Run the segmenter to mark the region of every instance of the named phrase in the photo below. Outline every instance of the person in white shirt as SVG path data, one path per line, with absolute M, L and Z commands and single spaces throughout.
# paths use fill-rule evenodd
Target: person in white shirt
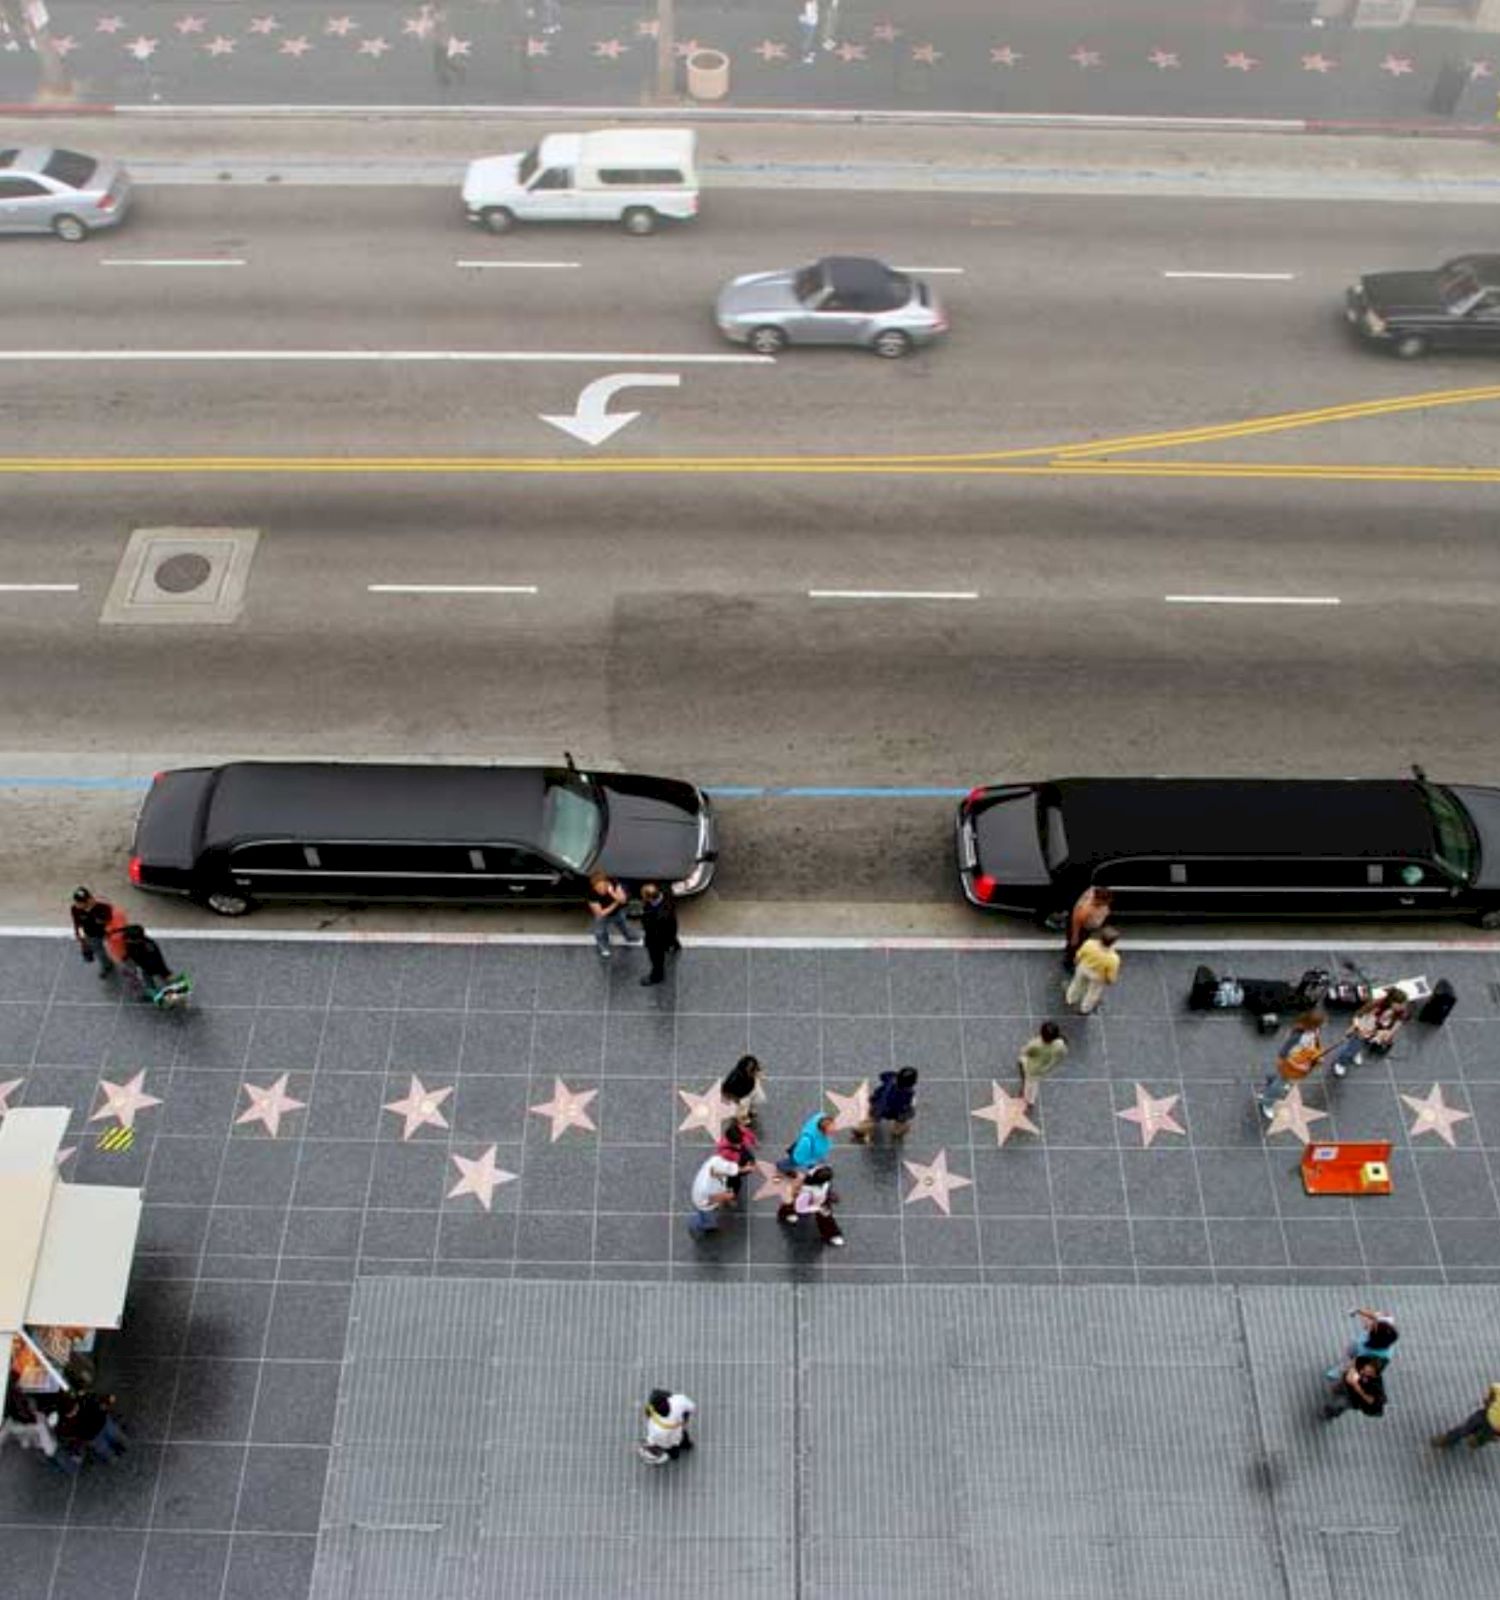
M 740 1170 L 738 1164 L 714 1153 L 703 1162 L 695 1175 L 691 1189 L 691 1212 L 688 1222 L 689 1231 L 696 1237 L 720 1230 L 722 1209 L 735 1203 L 735 1195 L 731 1180 L 737 1177 Z
M 686 1395 L 655 1388 L 649 1396 L 644 1409 L 645 1439 L 637 1448 L 642 1459 L 653 1465 L 662 1465 L 694 1447 L 688 1432 L 688 1424 L 696 1412 L 695 1403 Z

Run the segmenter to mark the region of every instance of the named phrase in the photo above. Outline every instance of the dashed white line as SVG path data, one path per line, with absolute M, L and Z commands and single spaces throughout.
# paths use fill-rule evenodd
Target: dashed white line
M 961 267 L 935 266 L 915 266 L 901 265 L 892 270 L 908 274 L 943 275 L 964 275 L 967 270 Z
M 0 350 L 0 362 L 33 364 L 41 362 L 62 363 L 283 362 L 287 363 L 350 362 L 489 364 L 495 363 L 644 364 L 667 365 L 775 365 L 774 357 L 746 354 L 538 351 L 296 350 L 263 349 L 216 350 L 189 348 L 153 350 L 104 349 L 88 350 Z
M 0 593 L 77 593 L 81 586 L 76 583 L 0 583 Z
M 580 268 L 582 263 L 571 261 L 513 260 L 456 260 L 455 265 L 459 269 L 478 270 L 520 270 L 527 269 L 550 270 L 572 270 Z
M 242 258 L 164 259 L 130 258 L 107 258 L 100 261 L 100 266 L 111 267 L 211 268 L 235 268 L 247 266 L 247 260 Z
M 1164 270 L 1162 276 L 1169 279 L 1185 279 L 1284 282 L 1294 281 L 1298 274 L 1287 272 L 1261 272 Z
M 878 600 L 922 600 L 939 601 L 978 600 L 978 591 L 920 591 L 829 589 L 809 589 L 806 594 L 813 599 Z
M 374 594 L 474 595 L 535 595 L 540 592 L 537 585 L 477 585 L 449 584 L 368 584 L 367 591 Z
M 1336 606 L 1342 603 L 1339 596 L 1276 596 L 1254 595 L 1204 595 L 1170 594 L 1163 597 L 1167 604 L 1294 606 Z

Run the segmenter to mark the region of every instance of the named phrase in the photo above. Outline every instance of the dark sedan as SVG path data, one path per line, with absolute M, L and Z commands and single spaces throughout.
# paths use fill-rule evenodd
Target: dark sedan
M 1440 349 L 1485 351 L 1500 350 L 1500 255 L 1469 255 L 1458 257 L 1435 269 L 1366 274 L 1346 292 L 1346 319 L 1358 335 L 1404 359 L 1414 359 Z
M 461 766 L 436 764 L 244 763 L 163 772 L 155 778 L 138 817 L 129 879 L 143 889 L 192 897 L 223 915 L 242 915 L 262 900 L 457 902 L 579 902 L 595 871 L 617 877 L 631 889 L 654 879 L 684 898 L 704 892 L 714 876 L 718 848 L 709 798 L 690 782 L 635 774 L 581 772 L 570 762 L 564 767 Z
M 1329 918 L 1470 913 L 1486 928 L 1500 927 L 1500 787 L 1434 785 L 1419 773 L 1406 780 L 1297 780 L 1133 778 L 1076 778 L 975 788 L 961 804 L 956 821 L 958 868 L 963 894 L 978 908 L 1027 914 L 1049 921 L 1062 917 L 1090 884 L 1109 887 L 1121 914 L 1208 916 L 1313 915 Z

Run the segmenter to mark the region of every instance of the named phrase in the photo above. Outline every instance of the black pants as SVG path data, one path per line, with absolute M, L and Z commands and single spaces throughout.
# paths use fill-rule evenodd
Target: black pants
M 665 964 L 668 955 L 679 952 L 681 948 L 680 943 L 675 939 L 663 942 L 654 941 L 648 936 L 645 942 L 645 947 L 650 963 L 649 976 L 653 981 L 663 981 L 665 974 Z

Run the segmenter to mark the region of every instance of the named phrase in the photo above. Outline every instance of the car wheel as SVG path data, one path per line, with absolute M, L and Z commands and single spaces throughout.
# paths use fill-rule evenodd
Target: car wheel
M 1478 919 L 1479 925 L 1482 929 L 1493 931 L 1500 930 L 1500 907 L 1493 907 L 1481 913 Z
M 1402 359 L 1418 359 L 1429 353 L 1429 344 L 1426 338 L 1417 334 L 1408 334 L 1397 339 L 1392 346 L 1393 354 Z
M 222 916 L 229 917 L 239 917 L 248 914 L 252 908 L 252 902 L 249 897 L 230 891 L 216 891 L 207 895 L 204 902 L 209 909 Z
M 899 330 L 887 329 L 877 335 L 873 342 L 872 348 L 878 356 L 889 359 L 896 359 L 906 356 L 912 348 L 911 341 L 907 335 Z
M 657 218 L 655 213 L 650 207 L 633 207 L 626 210 L 621 218 L 624 231 L 634 236 L 647 236 L 655 230 Z
M 52 228 L 56 236 L 65 242 L 73 243 L 81 242 L 87 238 L 89 229 L 79 218 L 71 214 L 61 214 L 53 219 Z
M 513 228 L 515 221 L 513 213 L 505 207 L 486 208 L 481 213 L 481 221 L 488 231 L 495 234 L 504 234 Z
M 765 325 L 753 329 L 748 336 L 747 343 L 752 350 L 761 355 L 775 355 L 785 348 L 788 342 L 785 332 L 780 327 Z

